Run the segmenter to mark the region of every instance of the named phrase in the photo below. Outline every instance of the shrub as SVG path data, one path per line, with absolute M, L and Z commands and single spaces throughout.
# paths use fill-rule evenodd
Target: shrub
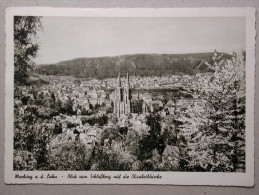
M 51 170 L 71 170 L 69 171 L 78 170 L 87 170 L 88 168 L 89 161 L 90 157 L 90 153 L 83 144 L 77 141 L 70 141 L 69 142 L 67 138 L 61 137 L 64 135 L 60 135 L 50 143 L 49 156 L 50 171 Z

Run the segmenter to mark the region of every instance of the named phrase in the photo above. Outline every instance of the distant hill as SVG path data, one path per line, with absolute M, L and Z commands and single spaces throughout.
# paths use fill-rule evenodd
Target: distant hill
M 117 77 L 119 71 L 123 77 L 128 71 L 130 75 L 143 76 L 159 76 L 163 75 L 184 74 L 195 74 L 201 72 L 206 72 L 210 71 L 205 63 L 206 62 L 212 63 L 213 53 L 196 53 L 194 54 L 142 54 L 126 55 L 107 57 L 78 58 L 70 60 L 64 61 L 54 64 L 38 65 L 34 71 L 38 74 L 47 75 L 55 75 L 74 76 L 84 78 L 97 78 L 101 79 L 106 78 Z M 228 60 L 232 56 L 228 54 L 224 54 L 224 58 Z

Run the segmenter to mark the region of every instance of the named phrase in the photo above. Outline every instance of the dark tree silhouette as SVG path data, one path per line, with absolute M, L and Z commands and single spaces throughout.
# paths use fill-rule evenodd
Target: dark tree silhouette
M 42 29 L 42 26 L 40 17 L 30 16 L 14 16 L 14 68 L 15 66 L 14 73 L 14 81 L 16 85 L 27 85 L 29 84 L 28 80 L 29 76 L 28 74 L 28 70 L 33 68 L 35 64 L 33 60 L 37 55 L 37 53 L 39 49 L 39 45 L 37 41 L 37 32 Z
M 69 96 L 69 98 L 66 102 L 65 107 L 66 113 L 70 115 L 74 114 L 73 109 L 73 102 L 71 98 Z

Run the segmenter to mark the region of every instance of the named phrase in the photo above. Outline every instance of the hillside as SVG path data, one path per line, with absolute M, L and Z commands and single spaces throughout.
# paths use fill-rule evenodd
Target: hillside
M 196 54 L 145 54 L 125 55 L 109 57 L 81 58 L 74 59 L 57 63 L 56 64 L 38 65 L 34 71 L 38 74 L 47 75 L 55 75 L 74 76 L 84 78 L 97 78 L 101 79 L 105 78 L 116 77 L 120 71 L 122 76 L 126 75 L 127 70 L 131 75 L 146 76 L 156 76 L 178 74 L 195 74 L 199 72 L 205 72 L 209 71 L 209 70 L 205 63 L 206 62 L 212 63 L 212 59 L 213 53 L 198 53 Z M 224 54 L 224 59 L 229 59 L 232 55 Z

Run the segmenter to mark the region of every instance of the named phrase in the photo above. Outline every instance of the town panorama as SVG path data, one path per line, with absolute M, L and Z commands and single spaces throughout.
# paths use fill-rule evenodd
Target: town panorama
M 103 57 L 92 59 L 77 59 L 49 65 L 38 65 L 33 69 L 20 68 L 29 61 L 24 55 L 22 44 L 27 41 L 20 40 L 21 27 L 27 20 L 32 22 L 31 18 L 17 17 L 15 25 L 15 60 L 14 119 L 14 140 L 13 169 L 17 171 L 28 170 L 48 170 L 123 171 L 161 171 L 216 172 L 245 172 L 245 52 L 229 54 L 217 51 L 206 53 L 170 55 L 154 54 L 136 54 L 114 57 Z M 37 17 L 34 22 L 39 22 Z

